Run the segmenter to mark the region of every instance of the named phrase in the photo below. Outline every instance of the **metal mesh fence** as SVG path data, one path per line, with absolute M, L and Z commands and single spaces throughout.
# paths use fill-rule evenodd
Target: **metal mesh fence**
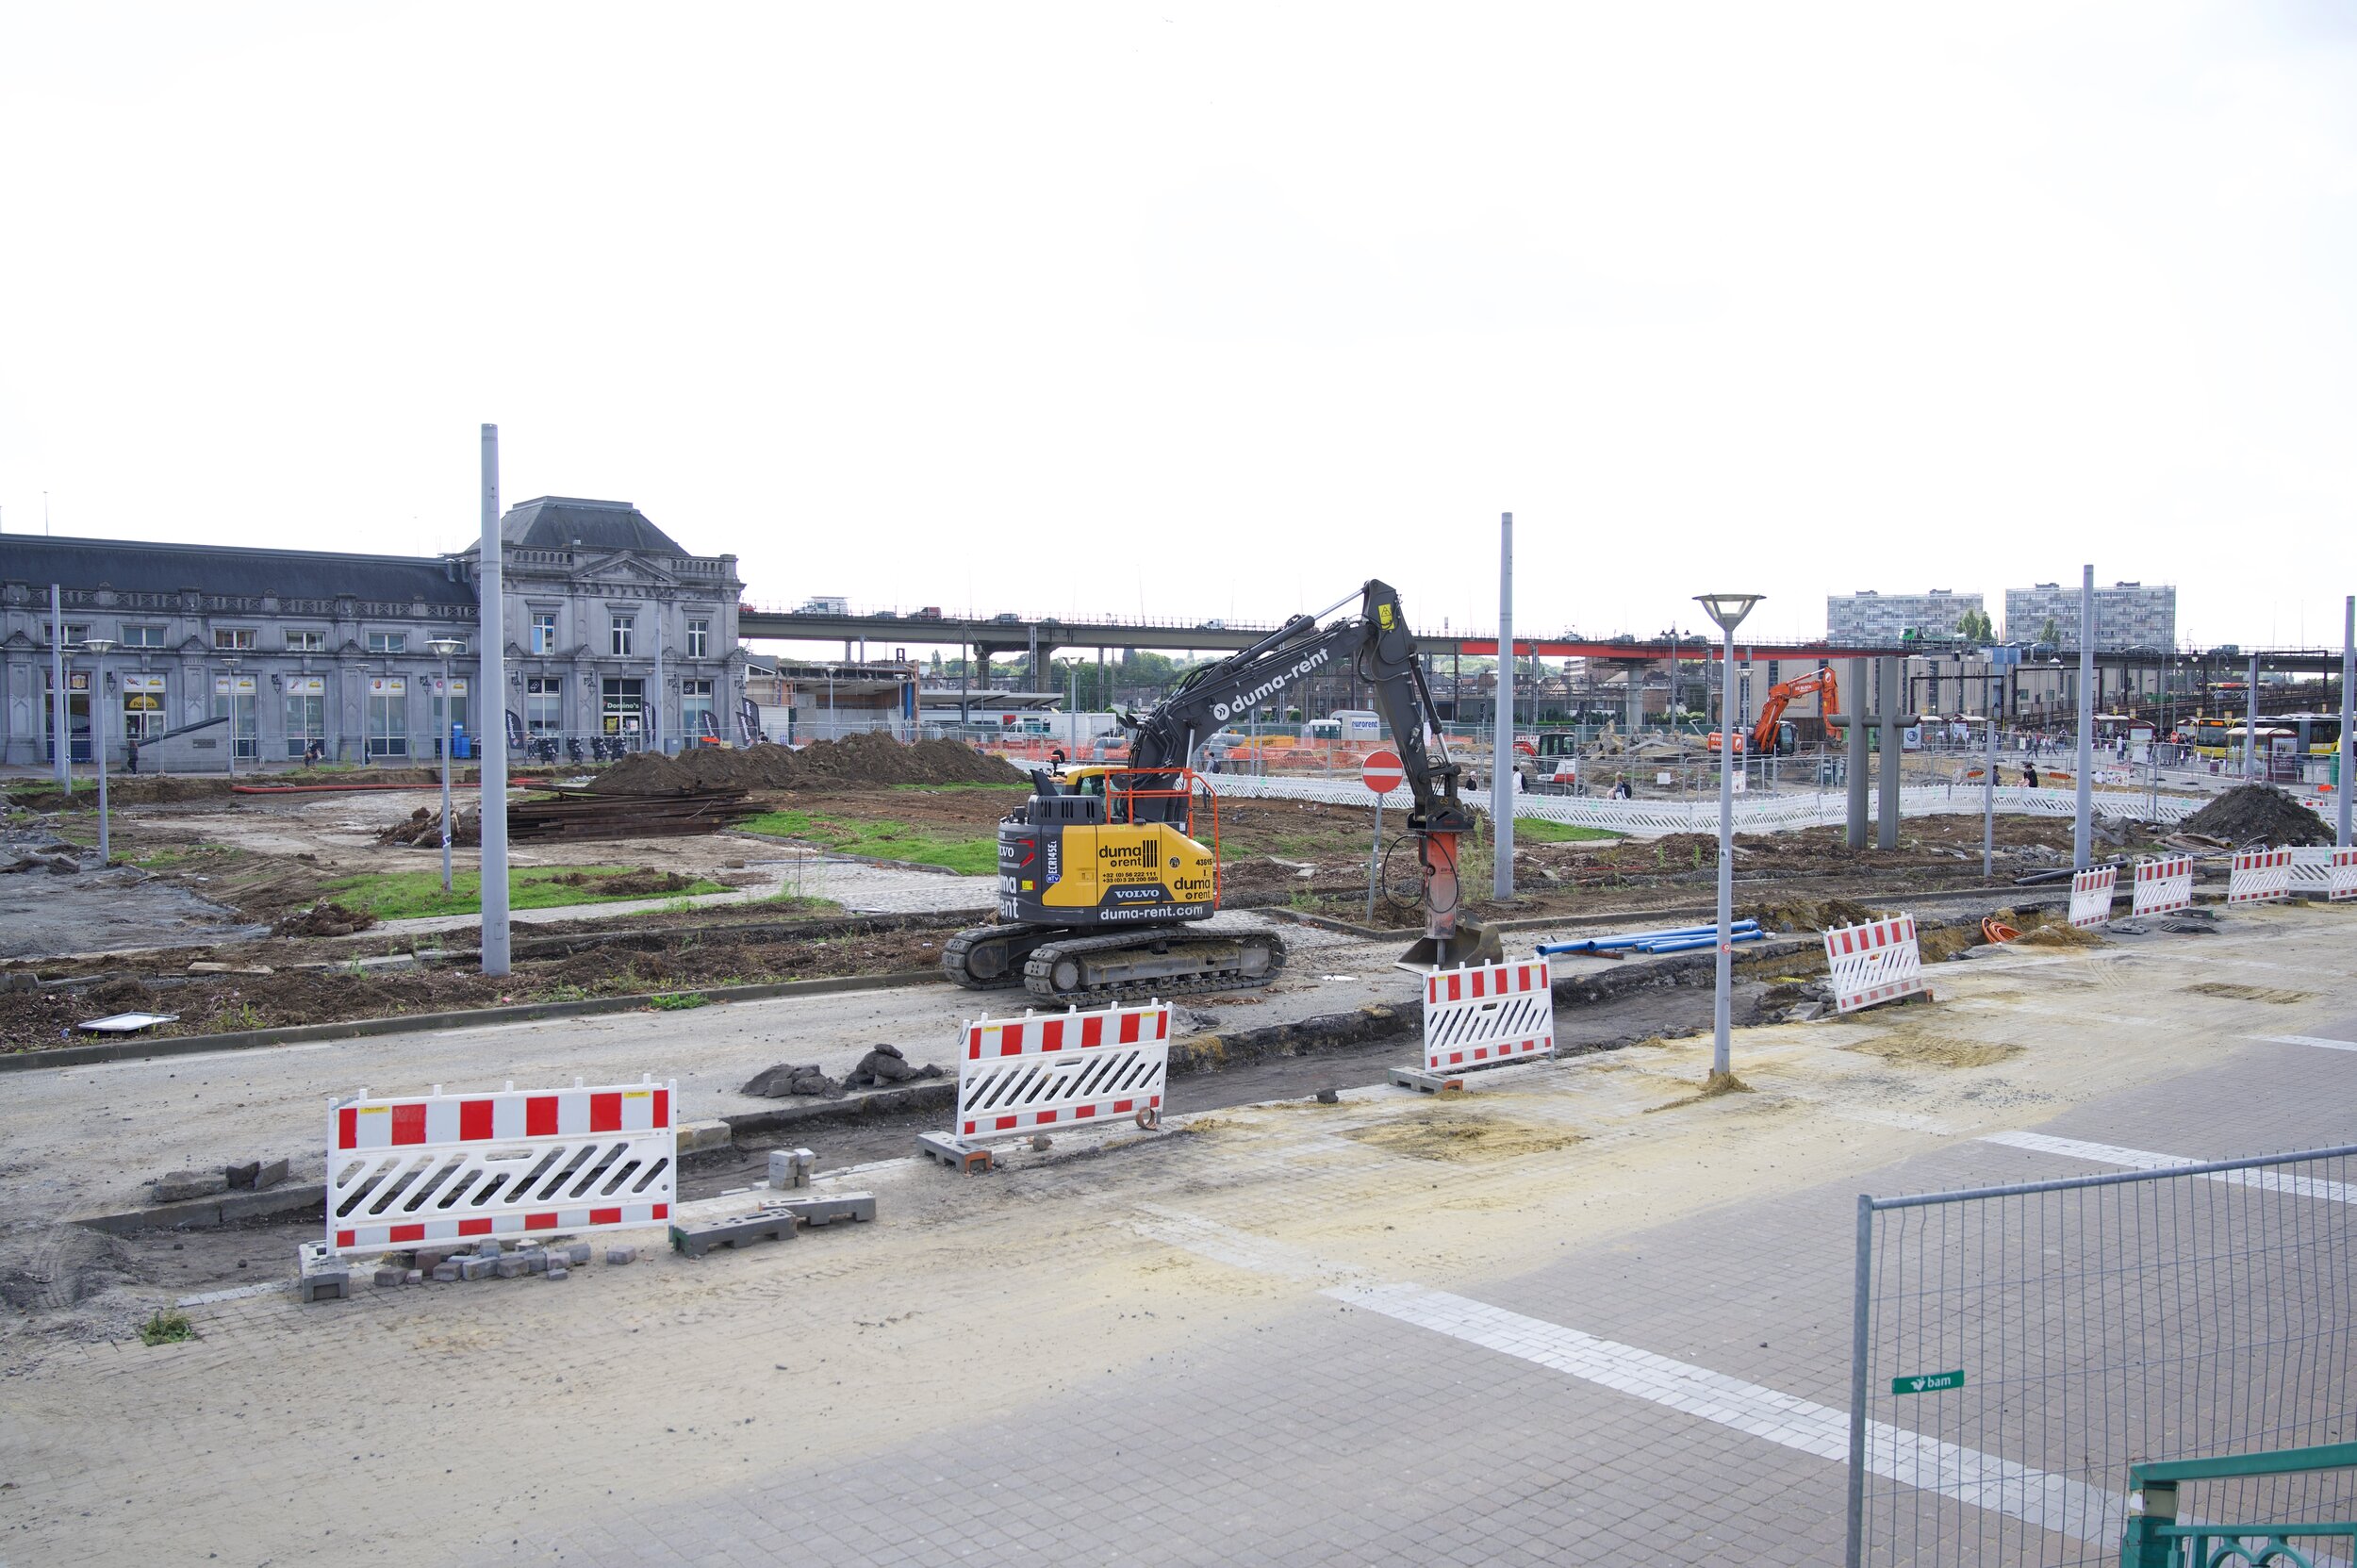
M 1954 1193 L 1860 1201 L 1853 1374 L 1850 1564 L 2076 1564 L 2118 1561 L 2130 1463 L 2357 1440 L 2357 1147 Z M 2345 1472 L 2212 1483 L 2186 1496 L 2186 1513 L 2214 1520 L 2312 1522 L 2357 1511 L 2357 1476 Z

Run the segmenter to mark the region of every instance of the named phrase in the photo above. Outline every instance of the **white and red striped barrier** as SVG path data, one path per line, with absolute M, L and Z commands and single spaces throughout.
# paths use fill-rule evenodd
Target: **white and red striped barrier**
M 2072 879 L 2069 922 L 2075 928 L 2090 929 L 2107 924 L 2116 889 L 2118 871 L 2117 866 L 2106 866 L 2077 872 Z
M 2233 857 L 2228 900 L 2230 905 L 2280 901 L 2290 898 L 2294 857 L 2290 849 L 2261 849 L 2238 851 Z
M 676 1200 L 675 1085 L 643 1081 L 637 1085 L 445 1095 L 438 1084 L 428 1096 L 336 1102 L 330 1113 L 325 1204 L 327 1246 L 338 1253 L 531 1231 L 575 1232 L 662 1222 Z
M 1924 980 L 1915 921 L 1910 914 L 1854 926 L 1831 928 L 1823 935 L 1837 1011 L 1844 1014 L 1908 996 L 1932 994 Z
M 957 1137 L 965 1139 L 1015 1135 L 1128 1115 L 1152 1120 L 1159 1115 L 1166 1082 L 1171 1022 L 1170 1003 L 1157 1001 L 1011 1019 L 975 1021 L 964 1026 L 958 1081 Z
M 2311 847 L 2291 850 L 2291 890 L 2312 898 L 2319 897 L 2332 902 L 2357 899 L 2357 847 Z
M 1554 1048 L 1553 999 L 1548 961 L 1543 956 L 1428 973 L 1424 1015 L 1425 1071 L 1432 1073 L 1452 1073 L 1551 1054 Z
M 2193 862 L 2190 853 L 2136 862 L 2134 873 L 2132 915 L 2137 916 L 2163 914 L 2191 906 L 2193 900 L 2192 884 Z

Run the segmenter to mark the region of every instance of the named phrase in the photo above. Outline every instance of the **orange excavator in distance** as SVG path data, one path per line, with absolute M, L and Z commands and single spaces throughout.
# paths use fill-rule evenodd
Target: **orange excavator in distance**
M 1838 679 L 1829 666 L 1790 681 L 1776 684 L 1770 690 L 1749 737 L 1739 734 L 1736 740 L 1737 754 L 1791 755 L 1797 748 L 1797 735 L 1792 727 L 1783 721 L 1783 715 L 1792 701 L 1813 695 L 1822 695 L 1821 712 L 1828 716 L 1839 711 Z M 1711 732 L 1707 738 L 1707 750 L 1714 754 L 1722 747 L 1720 732 Z

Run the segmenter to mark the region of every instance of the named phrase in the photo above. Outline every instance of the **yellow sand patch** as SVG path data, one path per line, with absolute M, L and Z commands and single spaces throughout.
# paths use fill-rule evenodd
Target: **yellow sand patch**
M 1932 1037 L 1887 1036 L 1842 1048 L 1898 1064 L 1916 1065 L 1953 1068 L 1977 1067 L 1994 1065 L 2021 1054 L 2024 1048 L 2019 1045 Z
M 2195 994 L 2227 999 L 2290 1005 L 2313 999 L 2314 993 L 2224 982 L 2204 982 L 2184 987 L 2185 991 Z
M 1489 1163 L 1556 1150 L 1581 1142 L 1578 1134 L 1558 1129 L 1541 1127 L 1501 1116 L 1452 1111 L 1397 1117 L 1345 1131 L 1343 1135 L 1384 1151 L 1407 1157 L 1450 1163 Z

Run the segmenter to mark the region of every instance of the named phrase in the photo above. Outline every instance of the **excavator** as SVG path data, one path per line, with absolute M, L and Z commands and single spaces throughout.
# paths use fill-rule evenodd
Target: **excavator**
M 1190 767 L 1197 748 L 1231 719 L 1241 719 L 1314 676 L 1351 669 L 1371 692 L 1413 795 L 1406 830 L 1415 839 L 1426 931 L 1399 962 L 1419 968 L 1494 962 L 1502 955 L 1499 938 L 1461 910 L 1458 872 L 1460 837 L 1475 827 L 1470 807 L 1459 799 L 1459 765 L 1451 761 L 1396 591 L 1372 579 L 1318 615 L 1301 615 L 1231 657 L 1195 670 L 1146 714 L 1118 716 L 1132 737 L 1126 765 L 1031 771 L 1032 794 L 997 829 L 997 923 L 963 930 L 945 945 L 942 962 L 948 979 L 969 989 L 1020 986 L 1045 1002 L 1091 1004 L 1150 993 L 1161 997 L 1269 983 L 1286 961 L 1283 940 L 1273 932 L 1211 923 L 1218 909 L 1216 803 Z M 1325 620 L 1357 599 L 1357 613 Z
M 1736 744 L 1739 754 L 1761 754 L 1790 755 L 1797 748 L 1797 738 L 1784 722 L 1782 717 L 1792 701 L 1813 695 L 1822 694 L 1821 712 L 1829 717 L 1838 711 L 1838 685 L 1834 670 L 1828 667 L 1772 686 L 1749 737 L 1738 734 Z M 1716 753 L 1722 747 L 1722 734 L 1712 731 L 1707 737 L 1707 751 Z

